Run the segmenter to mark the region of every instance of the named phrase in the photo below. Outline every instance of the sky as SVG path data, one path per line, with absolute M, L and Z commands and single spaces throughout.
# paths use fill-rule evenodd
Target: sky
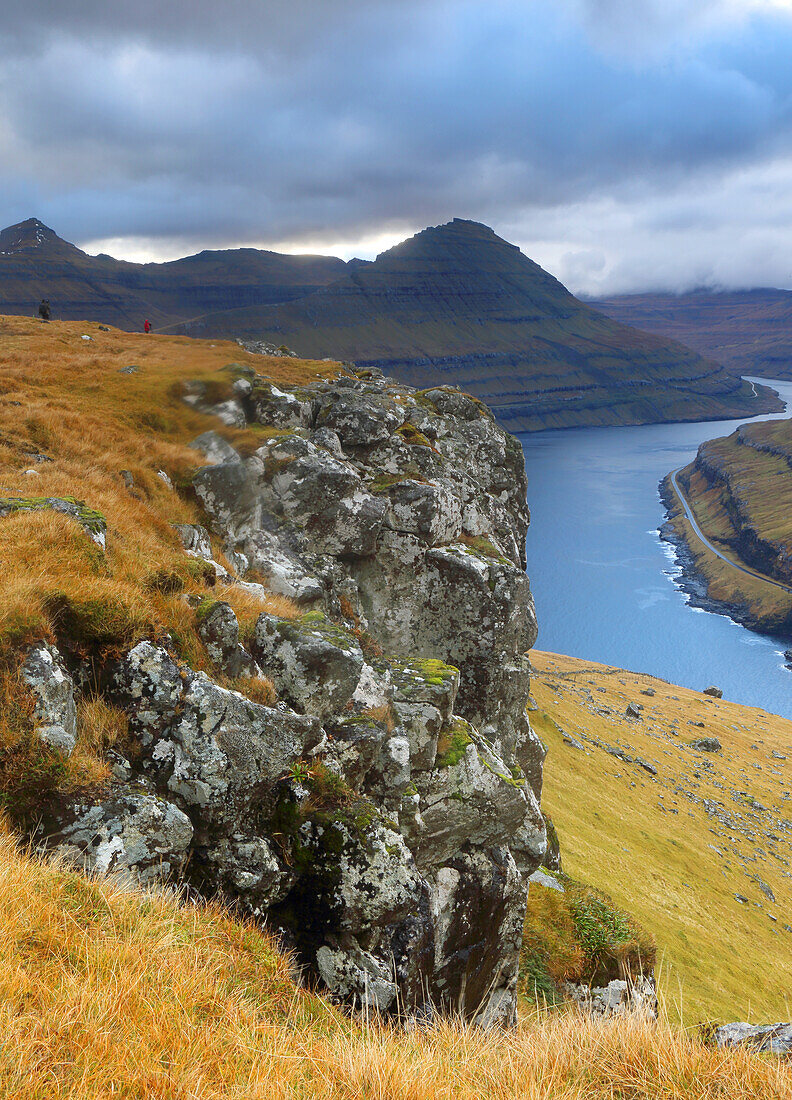
M 579 293 L 592 294 L 695 287 L 792 286 L 792 0 L 222 0 L 69 0 L 0 0 L 0 224 L 7 225 L 34 215 L 83 248 L 135 260 L 168 259 L 205 249 L 249 245 L 285 251 L 371 256 L 413 233 L 456 216 L 484 221 Z

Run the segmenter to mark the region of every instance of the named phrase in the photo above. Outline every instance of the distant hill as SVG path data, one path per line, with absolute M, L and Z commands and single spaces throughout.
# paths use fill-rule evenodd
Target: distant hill
M 91 256 L 63 239 L 37 219 L 33 218 L 0 231 L 0 313 L 33 315 L 41 297 L 49 298 L 56 318 L 95 320 L 129 329 L 138 330 L 147 316 L 157 329 L 217 310 L 275 303 L 308 293 L 344 274 L 347 264 L 334 257 L 285 255 L 250 248 L 209 251 L 167 263 L 138 264 L 117 260 L 107 255 Z
M 706 356 L 710 356 L 742 373 L 770 378 L 792 379 L 792 291 L 762 288 L 752 290 L 719 292 L 699 290 L 683 294 L 653 293 L 610 297 L 591 301 L 591 305 L 618 321 L 681 341 Z
M 792 420 L 782 419 L 741 425 L 731 435 L 706 441 L 699 446 L 695 460 L 678 472 L 676 487 L 666 479 L 662 494 L 668 508 L 673 540 L 684 544 L 683 562 L 696 597 L 701 597 L 699 580 L 705 581 L 706 597 L 700 605 L 723 612 L 752 629 L 788 640 L 792 638 Z M 710 546 L 705 546 L 693 530 L 679 500 L 679 489 Z
M 0 313 L 33 315 L 40 297 L 49 297 L 55 318 L 95 320 L 137 331 L 148 316 L 155 329 L 213 338 L 250 337 L 288 345 L 304 356 L 342 358 L 381 368 L 414 386 L 458 385 L 491 404 L 502 422 L 513 430 L 741 417 L 782 407 L 768 391 L 758 396 L 731 371 L 677 343 L 619 324 L 572 296 L 558 281 L 483 224 L 460 220 L 429 228 L 369 262 L 318 256 L 292 256 L 252 249 L 208 251 L 168 263 L 134 264 L 103 255 L 91 256 L 67 242 L 35 218 L 0 232 Z
M 505 425 L 514 430 L 736 417 L 782 407 L 764 395 L 753 401 L 750 389 L 731 372 L 682 345 L 619 324 L 574 297 L 562 284 L 483 224 L 456 219 L 450 223 L 425 230 L 310 295 L 274 307 L 237 309 L 184 327 L 182 331 L 201 336 L 260 336 L 290 346 L 303 356 L 330 356 L 378 367 L 415 386 L 458 385 L 488 402 Z

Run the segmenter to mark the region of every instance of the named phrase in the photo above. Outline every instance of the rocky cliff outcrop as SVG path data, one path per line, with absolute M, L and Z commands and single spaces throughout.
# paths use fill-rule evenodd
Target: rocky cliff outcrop
M 528 877 L 544 857 L 547 836 L 539 807 L 544 749 L 525 718 L 530 676 L 526 654 L 536 638 L 536 620 L 523 556 L 528 518 L 523 453 L 478 400 L 444 387 L 419 393 L 370 371 L 287 391 L 240 367 L 231 398 L 217 412 L 230 423 L 256 426 L 262 444 L 246 458 L 211 431 L 195 441 L 206 460 L 191 486 L 205 513 L 205 527 L 180 527 L 185 553 L 208 560 L 219 582 L 194 609 L 214 674 L 190 668 L 168 636 L 142 640 L 103 671 L 103 692 L 129 719 L 131 752 L 112 758 L 114 780 L 104 799 L 72 802 L 51 826 L 46 842 L 90 870 L 189 883 L 203 896 L 216 895 L 278 929 L 313 979 L 347 1002 L 419 1015 L 449 1009 L 484 1022 L 512 1020 Z M 75 681 L 55 646 L 35 646 L 24 665 L 43 739 L 71 752 Z M 285 596 L 283 615 L 264 613 L 246 634 L 223 596 L 224 584 Z M 240 675 L 271 680 L 278 698 L 259 703 L 224 685 Z M 213 562 L 208 527 L 232 568 Z M 191 402 L 208 406 L 200 384 L 190 389 Z

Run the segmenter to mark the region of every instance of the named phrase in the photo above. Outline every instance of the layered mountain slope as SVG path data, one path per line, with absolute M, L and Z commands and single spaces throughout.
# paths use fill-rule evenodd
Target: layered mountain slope
M 792 420 L 779 420 L 742 425 L 732 435 L 702 443 L 694 461 L 678 473 L 675 486 L 666 481 L 663 488 L 671 519 L 671 535 L 681 541 L 694 558 L 690 564 L 707 583 L 708 597 L 723 605 L 735 619 L 761 631 L 792 637 Z M 680 491 L 711 548 L 703 545 L 686 518 L 679 495 Z
M 283 342 L 305 355 L 331 354 L 388 371 L 411 385 L 429 386 L 452 382 L 488 402 L 506 427 L 517 430 L 742 416 L 776 407 L 768 393 L 752 400 L 752 391 L 729 371 L 683 346 L 619 324 L 576 299 L 559 282 L 486 226 L 457 219 L 445 225 L 429 228 L 310 296 L 274 308 L 241 310 L 211 318 L 189 330 L 202 335 L 262 335 L 276 343 Z
M 279 302 L 308 293 L 342 275 L 347 268 L 343 261 L 332 257 L 283 255 L 250 248 L 205 252 L 167 263 L 134 264 L 105 255 L 91 256 L 57 236 L 55 232 L 34 218 L 0 231 L 0 313 L 32 315 L 41 297 L 50 298 L 55 318 L 93 320 L 138 330 L 147 316 L 158 328 L 214 311 Z
M 703 355 L 712 357 L 744 374 L 783 379 L 792 378 L 792 291 L 762 288 L 749 290 L 718 292 L 699 290 L 683 294 L 658 293 L 618 296 L 592 301 L 591 305 L 619 322 L 683 342 Z

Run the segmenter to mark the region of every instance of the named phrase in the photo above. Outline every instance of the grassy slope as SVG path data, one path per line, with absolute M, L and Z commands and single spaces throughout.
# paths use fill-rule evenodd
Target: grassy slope
M 704 534 L 728 557 L 792 587 L 792 421 L 780 420 L 742 426 L 730 436 L 705 442 L 700 449 L 696 461 L 681 471 L 678 480 Z M 792 595 L 730 568 L 706 549 L 694 535 L 678 507 L 671 512 L 675 529 L 685 540 L 694 557 L 697 568 L 707 581 L 710 597 L 743 608 L 749 624 L 763 630 L 788 634 L 792 628 Z
M 529 717 L 548 746 L 543 804 L 559 831 L 565 871 L 606 891 L 655 935 L 662 961 L 662 985 L 669 1011 L 689 1023 L 709 1019 L 790 1019 L 792 980 L 792 800 L 789 795 L 792 766 L 792 723 L 759 710 L 722 701 L 645 676 L 571 658 L 534 652 L 532 690 L 537 708 Z M 627 764 L 584 740 L 585 752 L 564 743 L 563 734 L 592 737 L 641 758 L 658 769 L 655 778 L 636 763 Z M 688 742 L 704 736 L 716 736 L 723 744 L 723 753 L 694 752 Z M 643 704 L 643 719 L 628 719 L 624 713 L 628 702 Z M 710 800 L 729 825 L 707 813 L 703 800 Z M 761 879 L 776 895 L 774 904 L 765 896 L 756 879 Z M 648 687 L 655 691 L 653 698 L 640 693 Z M 774 749 L 789 759 L 771 758 Z
M 31 640 L 58 636 L 85 657 L 103 657 L 144 637 L 170 635 L 175 648 L 196 668 L 211 667 L 196 630 L 195 613 L 183 597 L 211 594 L 212 577 L 184 552 L 171 524 L 198 522 L 201 517 L 188 496 L 169 488 L 157 473 L 164 470 L 178 487 L 204 459 L 186 445 L 202 431 L 220 426 L 216 419 L 191 410 L 180 399 L 183 381 L 196 378 L 211 383 L 218 399 L 230 394 L 231 378 L 225 368 L 231 361 L 248 361 L 277 381 L 304 381 L 334 369 L 333 365 L 250 356 L 235 344 L 127 334 L 83 322 L 41 323 L 28 318 L 0 318 L 0 496 L 21 498 L 80 497 L 107 519 L 107 550 L 103 554 L 71 518 L 51 512 L 20 513 L 0 519 L 0 783 L 0 802 L 18 818 L 35 813 L 54 788 L 93 789 L 108 776 L 101 759 L 102 747 L 120 735 L 117 717 L 89 698 L 81 711 L 79 746 L 66 765 L 32 734 L 31 699 L 21 688 L 17 674 L 19 654 Z M 244 629 L 266 606 L 282 615 L 290 612 L 289 602 L 277 597 L 262 601 L 229 589 L 223 596 L 236 608 Z M 272 687 L 263 681 L 242 681 L 230 685 L 265 702 Z M 230 433 L 240 445 L 254 446 L 258 435 L 252 431 Z M 128 489 L 121 471 L 132 474 L 134 490 Z M 129 364 L 139 367 L 134 374 L 120 372 Z
M 792 1093 L 792 1069 L 744 1052 L 719 1053 L 672 1029 L 639 1021 L 607 1025 L 564 1014 L 527 1022 L 514 1032 L 485 1034 L 450 1026 L 402 1032 L 352 1024 L 319 999 L 293 987 L 287 963 L 266 936 L 210 907 L 180 906 L 173 897 L 135 894 L 22 856 L 0 830 L 0 1094 L 7 1100 L 90 1100 L 112 1096 L 130 1100 L 440 1100 L 506 1100 L 611 1100 L 615 1097 L 664 1100 L 788 1100 Z

